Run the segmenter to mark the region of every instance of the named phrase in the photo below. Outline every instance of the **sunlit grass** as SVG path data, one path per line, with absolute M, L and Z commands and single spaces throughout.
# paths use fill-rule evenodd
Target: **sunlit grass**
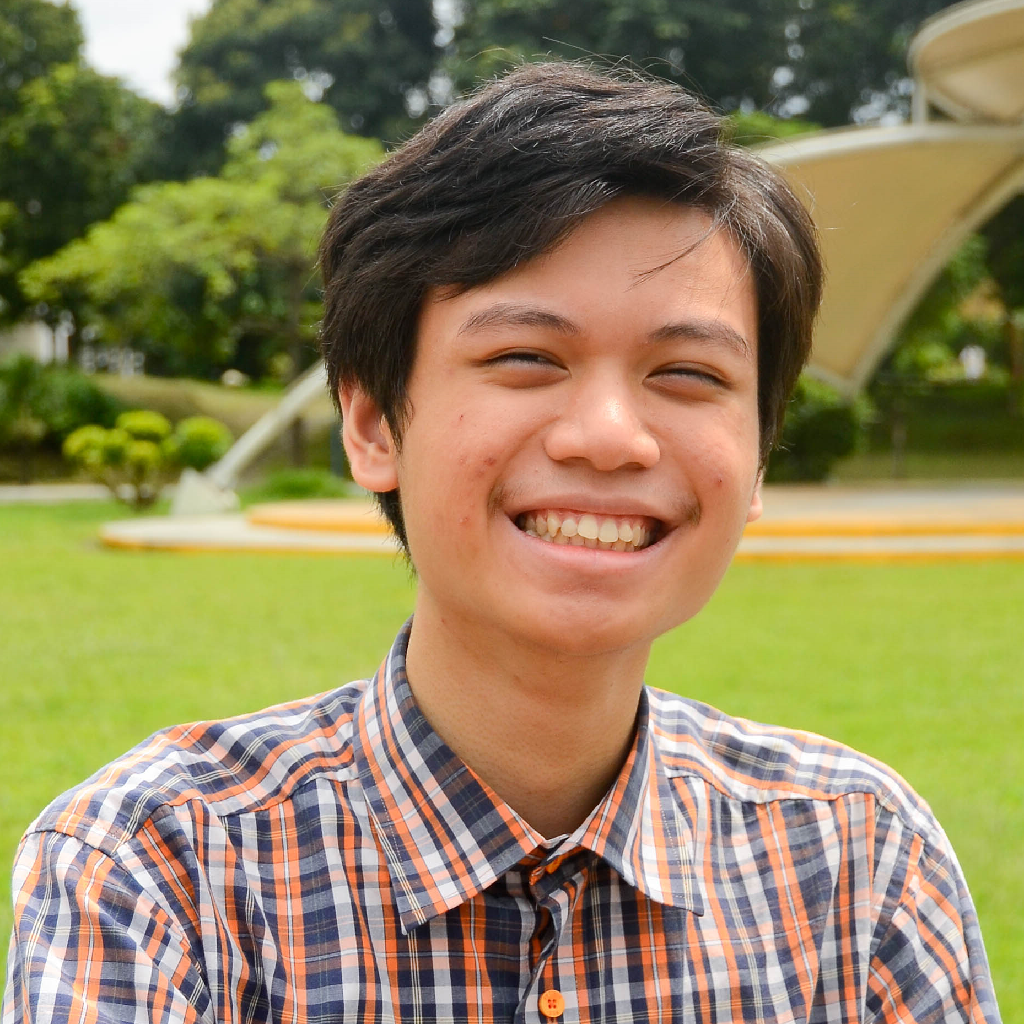
M 136 554 L 101 550 L 93 540 L 98 522 L 122 513 L 114 505 L 85 504 L 45 508 L 0 508 L 0 751 L 0 860 L 9 865 L 19 833 L 48 800 L 156 729 L 174 722 L 228 715 L 327 689 L 372 672 L 412 605 L 413 586 L 401 561 L 376 557 Z M 713 703 L 729 712 L 823 732 L 890 762 L 929 800 L 954 842 L 976 898 L 1006 1021 L 1024 1016 L 1024 931 L 1018 909 L 1024 902 L 1024 697 L 1021 680 L 1024 568 L 1018 561 L 912 565 L 737 565 L 705 613 L 657 644 L 648 681 Z M 4 868 L 0 932 L 11 926 Z

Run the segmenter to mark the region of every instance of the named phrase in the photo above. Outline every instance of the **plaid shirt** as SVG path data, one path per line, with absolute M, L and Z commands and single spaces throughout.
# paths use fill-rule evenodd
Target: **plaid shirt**
M 316 698 L 234 720 L 181 727 L 158 734 L 47 808 L 22 841 L 14 878 L 16 921 L 2 1021 L 411 1022 L 513 1021 L 546 1024 L 559 1008 L 563 1022 L 994 1022 L 999 1019 L 974 910 L 948 842 L 923 802 L 882 765 L 819 737 L 753 725 L 663 692 L 644 691 L 634 746 L 613 789 L 574 834 L 546 841 L 479 780 L 434 733 L 415 705 L 404 671 L 405 628 L 376 677 Z

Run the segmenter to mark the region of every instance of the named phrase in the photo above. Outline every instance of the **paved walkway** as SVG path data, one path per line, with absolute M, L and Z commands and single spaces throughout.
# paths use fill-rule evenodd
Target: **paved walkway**
M 1024 486 L 1024 482 L 941 486 L 811 487 L 767 487 L 765 493 L 765 515 L 747 529 L 737 556 L 740 560 L 896 560 L 974 558 L 1024 558 Z M 106 524 L 101 533 L 102 542 L 111 547 L 134 549 L 393 554 L 398 550 L 368 501 L 293 501 L 252 507 L 247 513 L 186 517 L 149 517 Z
M 108 498 L 110 493 L 104 485 L 87 483 L 35 483 L 26 485 L 0 485 L 0 505 L 15 504 L 57 504 L 72 501 L 95 500 Z

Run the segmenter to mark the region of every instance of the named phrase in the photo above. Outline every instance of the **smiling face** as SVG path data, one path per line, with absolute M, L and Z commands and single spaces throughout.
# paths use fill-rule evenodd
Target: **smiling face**
M 621 199 L 592 214 L 557 248 L 482 286 L 429 293 L 421 311 L 415 360 L 408 386 L 409 414 L 397 453 L 375 405 L 356 388 L 343 390 L 346 440 L 355 479 L 375 491 L 399 487 L 411 555 L 419 576 L 417 616 L 486 642 L 517 642 L 556 653 L 589 655 L 637 649 L 696 613 L 708 601 L 734 553 L 745 523 L 758 514 L 757 308 L 747 263 L 733 240 L 698 211 L 651 200 Z

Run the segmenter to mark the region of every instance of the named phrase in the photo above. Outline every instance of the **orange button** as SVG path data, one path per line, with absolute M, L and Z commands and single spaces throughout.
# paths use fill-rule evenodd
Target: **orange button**
M 564 998 L 560 992 L 553 989 L 549 989 L 539 996 L 539 1006 L 541 1013 L 550 1019 L 554 1019 L 560 1017 L 564 1011 L 565 1003 Z

